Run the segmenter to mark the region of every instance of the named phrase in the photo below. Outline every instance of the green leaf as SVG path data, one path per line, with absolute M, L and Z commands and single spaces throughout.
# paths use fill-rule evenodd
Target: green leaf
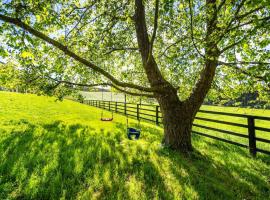
M 33 59 L 34 57 L 34 55 L 30 52 L 25 51 L 21 53 L 21 57 L 24 58 L 29 58 Z

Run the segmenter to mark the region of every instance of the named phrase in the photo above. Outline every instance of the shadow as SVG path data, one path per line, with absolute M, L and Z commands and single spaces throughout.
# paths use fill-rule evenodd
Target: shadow
M 126 126 L 116 122 L 114 132 L 107 132 L 105 126 L 100 130 L 80 124 L 67 124 L 61 121 L 56 121 L 49 124 L 33 124 L 25 120 L 11 121 L 6 125 L 12 127 L 0 140 L 0 199 L 107 199 L 256 199 L 262 199 L 270 194 L 269 185 L 258 171 L 264 170 L 264 174 L 268 174 L 267 166 L 257 166 L 257 160 L 250 158 L 245 158 L 246 154 L 240 152 L 238 157 L 229 158 L 231 149 L 227 147 L 222 147 L 222 153 L 216 151 L 217 146 L 209 153 L 200 150 L 196 150 L 186 158 L 176 152 L 163 147 L 158 144 L 162 137 L 161 130 L 141 125 L 142 135 L 139 141 L 131 141 L 126 138 Z M 246 163 L 241 163 L 241 159 L 251 159 Z M 198 144 L 201 139 L 197 137 L 193 141 Z M 242 167 L 253 167 L 253 169 L 246 169 Z M 208 141 L 204 141 L 206 146 Z
M 253 158 L 250 154 L 249 151 L 249 149 L 226 143 L 221 141 L 215 140 L 201 136 L 194 134 L 193 134 L 192 138 L 194 143 L 203 141 L 205 144 L 218 151 L 219 151 L 219 154 L 225 156 L 230 152 L 229 155 L 232 156 L 232 152 L 234 154 L 240 155 L 244 157 Z M 258 152 L 256 157 L 255 159 L 263 162 L 268 165 L 270 165 L 270 156 L 265 154 L 260 153 Z

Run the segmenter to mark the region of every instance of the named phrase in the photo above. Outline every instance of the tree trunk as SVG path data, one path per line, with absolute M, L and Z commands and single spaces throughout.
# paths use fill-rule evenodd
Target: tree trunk
M 192 151 L 191 133 L 192 129 L 192 124 L 197 111 L 194 110 L 193 107 L 188 106 L 185 102 L 180 101 L 175 90 L 171 88 L 173 90 L 167 90 L 172 92 L 168 93 L 161 96 L 156 96 L 160 106 L 163 118 L 164 132 L 163 144 L 181 153 L 187 153 Z
M 209 12 L 215 16 L 211 15 L 207 22 L 207 39 L 205 59 L 205 66 L 200 75 L 200 78 L 197 82 L 189 98 L 185 101 L 180 101 L 177 94 L 177 89 L 164 78 L 152 53 L 153 43 L 150 43 L 149 36 L 146 24 L 144 2 L 143 0 L 135 0 L 135 14 L 133 18 L 135 22 L 135 26 L 138 44 L 142 60 L 143 66 L 152 89 L 154 89 L 154 95 L 159 103 L 163 115 L 164 133 L 164 144 L 169 147 L 183 153 L 186 153 L 192 151 L 191 135 L 192 126 L 195 116 L 211 86 L 215 73 L 219 52 L 216 43 L 211 38 L 211 34 L 216 26 L 216 16 L 215 12 L 216 6 L 213 6 L 216 0 L 207 0 L 207 4 L 209 7 Z M 155 34 L 153 34 L 150 41 L 154 41 Z
M 164 136 L 163 143 L 167 146 L 177 151 L 182 153 L 186 153 L 192 151 L 191 135 L 192 125 L 194 119 L 190 114 L 190 113 L 184 111 L 181 107 L 182 106 L 178 104 L 174 105 L 173 104 L 169 105 L 164 105 L 160 107 L 162 107 L 166 106 L 166 107 L 163 111 Z
M 163 94 L 156 94 L 156 98 L 159 103 L 163 117 L 164 133 L 164 139 L 163 141 L 165 145 L 182 153 L 186 153 L 192 151 L 191 135 L 193 122 L 198 111 L 203 102 L 205 97 L 211 86 L 215 74 L 216 64 L 216 60 L 212 61 L 207 61 L 205 68 L 202 72 L 201 76 L 194 89 L 190 97 L 185 101 L 180 101 L 175 88 L 168 84 L 166 86 L 166 93 L 163 89 Z

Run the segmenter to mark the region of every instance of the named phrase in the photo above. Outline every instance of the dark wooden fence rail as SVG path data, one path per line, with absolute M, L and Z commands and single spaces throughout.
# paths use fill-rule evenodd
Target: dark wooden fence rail
M 197 113 L 204 113 L 209 114 L 215 116 L 214 118 L 209 118 L 196 116 L 195 119 L 202 121 L 215 123 L 222 124 L 230 126 L 239 127 L 247 129 L 247 134 L 239 133 L 230 130 L 226 130 L 212 127 L 196 123 L 193 123 L 193 127 L 195 127 L 213 131 L 225 134 L 247 139 L 249 144 L 244 144 L 223 138 L 193 130 L 193 133 L 210 138 L 242 147 L 247 148 L 252 156 L 256 156 L 256 153 L 259 152 L 270 155 L 270 151 L 265 149 L 258 148 L 256 144 L 258 142 L 266 144 L 270 144 L 270 140 L 264 138 L 256 137 L 256 130 L 266 132 L 269 134 L 270 139 L 270 128 L 260 127 L 256 126 L 255 120 L 270 121 L 270 117 L 258 116 L 220 112 L 214 111 L 201 110 Z M 157 125 L 162 125 L 162 117 L 160 109 L 158 105 L 140 104 L 110 101 L 88 100 L 84 100 L 83 103 L 113 112 L 130 116 L 139 120 L 144 120 L 155 123 Z M 247 123 L 243 124 L 234 122 L 230 122 L 216 119 L 216 115 L 235 117 L 245 119 Z

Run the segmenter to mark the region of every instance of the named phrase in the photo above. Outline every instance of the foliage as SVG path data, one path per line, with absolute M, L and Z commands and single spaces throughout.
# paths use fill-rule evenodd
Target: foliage
M 55 98 L 44 97 L 28 94 L 23 94 L 0 92 L 0 156 L 0 199 L 126 199 L 267 199 L 270 194 L 269 177 L 269 168 L 270 162 L 269 157 L 261 155 L 256 159 L 250 157 L 247 150 L 227 144 L 194 136 L 193 140 L 196 151 L 186 158 L 175 152 L 160 146 L 160 140 L 162 136 L 162 130 L 143 122 L 143 135 L 139 141 L 129 141 L 125 134 L 125 117 L 116 114 L 116 120 L 111 123 L 104 123 L 99 120 L 100 113 L 98 109 L 67 100 L 55 102 Z
M 212 92 L 208 95 L 214 98 L 216 93 L 232 97 L 237 96 L 244 91 L 249 92 L 260 91 L 266 97 L 269 93 L 269 85 L 270 73 L 269 64 L 262 64 L 269 61 L 269 4 L 267 0 L 239 0 L 235 1 L 223 0 L 216 0 L 217 14 L 216 28 L 211 32 L 211 37 L 207 37 L 206 28 L 207 18 L 213 15 L 206 5 L 207 1 L 195 0 L 191 1 L 161 0 L 159 10 L 158 28 L 153 51 L 154 56 L 164 77 L 176 87 L 180 86 L 178 93 L 181 99 L 187 98 L 191 92 L 199 76 L 200 71 L 204 66 L 204 58 L 200 55 L 206 52 L 206 42 L 216 41 L 219 49 L 224 50 L 220 56 L 220 61 L 228 64 L 220 64 L 217 70 Z M 133 18 L 134 14 L 134 1 L 129 0 L 121 1 L 116 0 L 64 1 L 51 1 L 14 0 L 1 2 L 0 14 L 18 18 L 25 23 L 58 41 L 74 52 L 86 59 L 92 61 L 97 65 L 111 74 L 116 78 L 125 82 L 131 82 L 145 86 L 149 85 L 141 63 L 141 58 L 139 54 Z M 46 93 L 50 93 L 50 89 L 56 89 L 56 87 L 47 88 L 42 85 L 56 85 L 55 81 L 47 77 L 59 80 L 73 81 L 78 83 L 95 83 L 107 81 L 103 76 L 68 57 L 62 51 L 47 44 L 21 29 L 6 23 L 0 23 L 0 32 L 6 37 L 3 41 L 7 45 L 1 48 L 1 52 L 7 52 L 20 63 L 20 67 L 36 80 L 35 84 Z M 149 34 L 153 31 L 155 4 L 154 0 L 144 1 L 146 12 L 146 18 Z M 7 56 L 6 53 L 1 53 L 1 55 Z M 225 49 L 231 45 L 231 48 Z
M 20 89 L 20 91 L 22 91 L 24 87 L 22 86 L 23 82 L 22 78 L 21 80 L 19 74 L 20 73 L 13 63 L 9 63 L 3 64 L 0 63 L 0 86 L 6 89 Z

